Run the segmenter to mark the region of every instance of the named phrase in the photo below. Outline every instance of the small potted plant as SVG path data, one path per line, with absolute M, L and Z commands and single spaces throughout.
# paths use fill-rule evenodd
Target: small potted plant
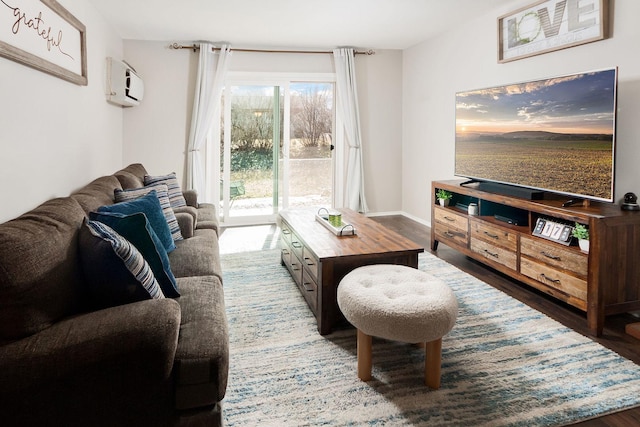
M 443 189 L 438 189 L 436 193 L 436 197 L 439 201 L 440 206 L 448 206 L 450 199 L 454 196 L 449 192 Z
M 581 250 L 588 252 L 589 250 L 589 232 L 587 226 L 576 222 L 572 232 L 572 236 L 578 239 L 578 243 Z

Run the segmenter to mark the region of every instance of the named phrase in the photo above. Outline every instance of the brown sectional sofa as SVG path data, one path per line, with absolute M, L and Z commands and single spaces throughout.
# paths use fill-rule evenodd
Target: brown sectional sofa
M 218 225 L 213 205 L 198 204 L 195 192 L 184 192 L 188 206 L 174 209 L 184 240 L 176 241 L 176 249 L 169 253 L 170 265 L 180 292 L 177 298 L 151 299 L 96 310 L 92 309 L 87 293 L 85 272 L 80 265 L 79 235 L 88 214 L 101 206 L 114 204 L 114 190 L 138 188 L 144 185 L 145 167 L 135 163 L 109 176 L 100 177 L 67 197 L 52 199 L 15 219 L 0 225 L 0 408 L 2 425 L 121 426 L 221 425 L 221 402 L 225 395 L 229 365 L 228 335 L 218 245 Z

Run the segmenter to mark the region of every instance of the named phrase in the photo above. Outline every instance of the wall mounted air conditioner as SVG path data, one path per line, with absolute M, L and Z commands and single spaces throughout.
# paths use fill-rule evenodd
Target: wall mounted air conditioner
M 138 106 L 144 95 L 144 83 L 133 67 L 123 61 L 118 61 L 108 56 L 107 61 L 107 82 L 109 90 L 107 96 L 107 101 L 111 103 L 125 107 Z

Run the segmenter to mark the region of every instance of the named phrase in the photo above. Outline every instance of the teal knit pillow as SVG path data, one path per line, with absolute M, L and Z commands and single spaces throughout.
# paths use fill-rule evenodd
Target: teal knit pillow
M 155 191 L 151 190 L 145 194 L 137 194 L 134 196 L 128 192 L 121 192 L 127 196 L 118 196 L 120 190 L 116 190 L 116 203 L 112 205 L 102 206 L 98 208 L 98 212 L 110 212 L 121 213 L 126 215 L 141 212 L 145 214 L 149 222 L 168 253 L 175 249 L 175 244 L 172 234 L 161 205 Z
M 116 203 L 134 200 L 151 192 L 154 191 L 160 203 L 161 208 L 166 221 L 169 228 L 172 239 L 175 241 L 183 240 L 177 219 L 173 210 L 170 204 L 166 185 L 158 184 L 158 185 L 126 190 L 115 189 L 114 196 Z M 169 252 L 174 249 L 167 249 Z

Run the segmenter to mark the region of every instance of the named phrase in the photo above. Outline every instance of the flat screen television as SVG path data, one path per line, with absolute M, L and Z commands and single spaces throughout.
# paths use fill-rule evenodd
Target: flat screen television
M 614 192 L 617 68 L 611 68 L 456 93 L 455 175 L 477 181 L 504 184 L 556 193 L 578 198 L 613 202 Z

